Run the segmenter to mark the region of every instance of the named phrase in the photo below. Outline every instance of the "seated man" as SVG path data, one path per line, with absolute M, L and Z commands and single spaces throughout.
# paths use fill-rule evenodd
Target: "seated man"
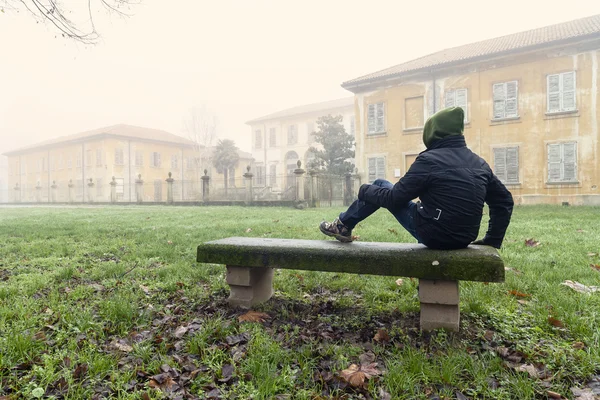
M 320 225 L 321 232 L 342 242 L 351 242 L 354 227 L 381 207 L 388 209 L 400 223 L 418 242 L 435 249 L 457 249 L 466 247 L 478 237 L 483 212 L 484 202 L 488 204 L 490 216 L 488 229 L 484 239 L 474 242 L 500 248 L 510 221 L 513 205 L 512 195 L 494 174 L 487 162 L 467 148 L 464 136 L 464 112 L 462 108 L 455 107 L 441 110 L 428 119 L 423 129 L 423 141 L 427 149 L 420 153 L 405 175 L 395 185 L 379 178 L 371 184 L 361 184 L 357 199 L 350 207 L 331 223 L 323 221 Z M 411 201 L 418 197 L 420 202 Z

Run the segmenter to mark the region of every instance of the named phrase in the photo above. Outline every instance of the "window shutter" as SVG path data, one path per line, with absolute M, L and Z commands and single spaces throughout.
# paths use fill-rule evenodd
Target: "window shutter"
M 494 116 L 495 120 L 496 119 L 504 118 L 506 115 L 505 110 L 506 90 L 506 86 L 503 82 L 499 84 L 494 84 L 493 87 Z
M 467 111 L 467 89 L 458 89 L 460 90 L 456 90 L 455 101 L 455 106 L 457 107 L 461 107 L 464 111 L 465 116 L 464 120 L 466 121 L 468 120 Z
M 382 157 L 378 158 L 377 159 L 377 178 L 385 178 L 385 159 Z
M 560 75 L 549 75 L 547 82 L 548 103 L 548 107 L 547 112 L 555 112 L 560 111 Z
M 576 143 L 562 143 L 563 151 L 563 175 L 562 180 L 567 181 L 576 181 Z
M 562 80 L 562 111 L 568 111 L 576 109 L 575 92 L 575 72 L 570 72 L 561 74 Z
M 499 179 L 504 182 L 506 181 L 506 148 L 494 148 L 494 172 Z
M 561 177 L 561 144 L 548 144 L 548 182 L 556 182 L 560 181 Z
M 452 107 L 456 106 L 455 105 L 455 92 L 452 90 L 447 90 L 445 94 L 445 108 Z
M 376 178 L 377 174 L 376 168 L 377 160 L 374 158 L 369 158 L 368 161 L 368 178 L 369 182 L 373 182 Z
M 385 116 L 385 110 L 384 108 L 385 104 L 383 103 L 379 103 L 377 109 L 377 115 L 376 130 L 379 134 L 379 132 L 384 132 L 385 130 L 384 122 Z
M 368 133 L 374 133 L 376 132 L 375 121 L 375 104 L 369 104 L 368 107 Z
M 506 149 L 506 183 L 518 183 L 519 179 L 518 170 L 519 170 L 518 147 L 510 147 Z
M 518 117 L 518 81 L 506 82 L 506 98 L 505 117 Z

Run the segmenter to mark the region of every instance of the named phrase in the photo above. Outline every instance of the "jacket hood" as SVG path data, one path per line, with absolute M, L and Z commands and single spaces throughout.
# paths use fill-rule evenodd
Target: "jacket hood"
M 451 136 L 462 136 L 464 129 L 464 112 L 462 108 L 458 107 L 450 107 L 442 110 L 436 113 L 426 121 L 423 132 L 423 142 L 428 149 L 434 141 Z

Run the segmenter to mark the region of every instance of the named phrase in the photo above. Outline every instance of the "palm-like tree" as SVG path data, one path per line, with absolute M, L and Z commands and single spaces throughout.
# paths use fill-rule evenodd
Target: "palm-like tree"
M 233 140 L 228 139 L 224 139 L 218 141 L 213 154 L 213 164 L 218 173 L 223 173 L 224 177 L 224 181 L 225 195 L 227 195 L 228 183 L 228 175 L 229 169 L 237 166 L 239 159 L 238 149 Z

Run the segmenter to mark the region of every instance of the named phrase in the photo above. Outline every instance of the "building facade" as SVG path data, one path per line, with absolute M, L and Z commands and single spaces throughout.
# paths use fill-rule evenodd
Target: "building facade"
M 170 172 L 174 182 L 173 191 L 175 200 L 188 201 L 198 200 L 201 195 L 201 177 L 205 168 L 211 176 L 211 184 L 217 190 L 224 185 L 222 175 L 213 170 L 209 156 L 210 152 L 191 141 L 164 131 L 122 124 L 63 137 L 6 153 L 8 160 L 8 201 L 13 202 L 86 202 L 90 201 L 107 202 L 111 200 L 111 182 L 116 188 L 117 201 L 132 202 L 137 200 L 136 186 L 142 185 L 143 201 L 166 202 L 166 181 Z M 241 176 L 244 165 L 242 160 L 232 173 Z M 252 160 L 246 159 L 248 165 Z
M 7 202 L 8 200 L 8 161 L 6 157 L 0 155 L 0 203 Z
M 486 159 L 496 173 L 512 192 L 517 204 L 545 203 L 600 204 L 600 171 L 598 158 L 600 154 L 598 109 L 600 54 L 600 15 L 445 50 L 346 82 L 342 86 L 355 94 L 356 130 L 356 163 L 364 182 L 370 182 L 379 177 L 394 181 L 404 175 L 418 154 L 425 149 L 422 140 L 422 129 L 426 118 L 444 107 L 459 106 L 465 109 L 465 135 L 468 147 Z
M 301 161 L 303 166 L 306 166 L 311 157 L 309 149 L 315 143 L 312 134 L 317 128 L 317 121 L 319 117 L 330 115 L 334 116 L 341 115 L 346 132 L 354 134 L 354 101 L 352 97 L 337 100 L 301 106 L 281 111 L 246 122 L 251 127 L 252 141 L 252 156 L 254 160 L 254 185 L 258 187 L 269 187 L 274 191 L 284 191 L 293 185 L 293 170 L 297 168 L 297 162 Z

